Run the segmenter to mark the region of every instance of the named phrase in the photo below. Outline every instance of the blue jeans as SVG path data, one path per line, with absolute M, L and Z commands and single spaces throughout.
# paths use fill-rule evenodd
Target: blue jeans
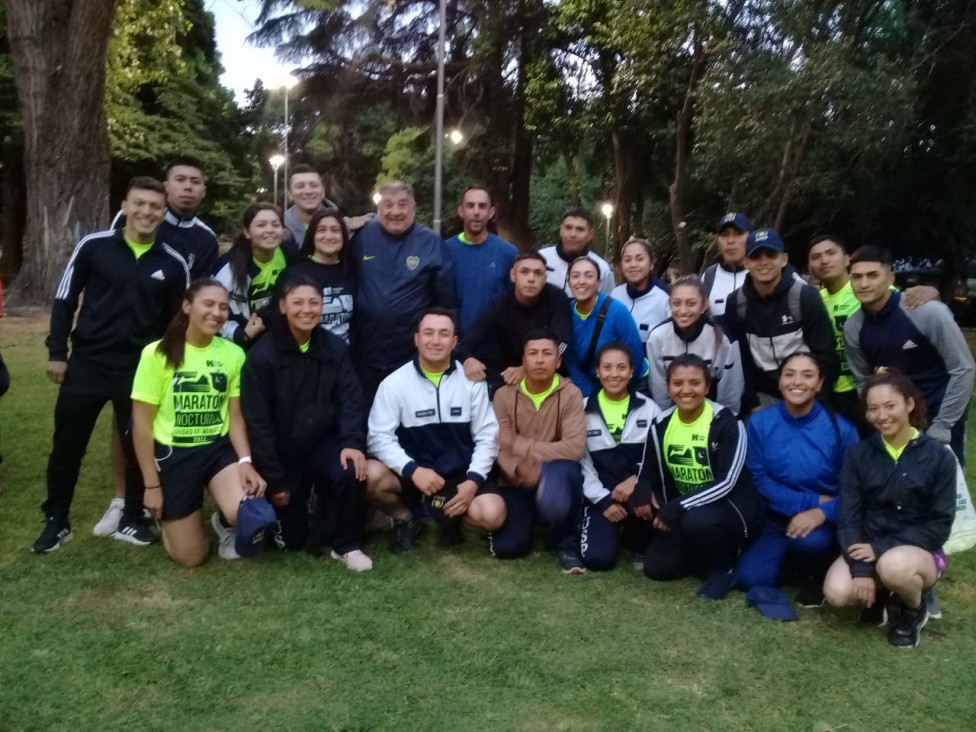
M 534 524 L 537 519 L 550 528 L 551 539 L 556 549 L 578 551 L 580 518 L 582 502 L 582 473 L 578 463 L 566 459 L 542 464 L 540 482 L 535 489 L 514 487 L 498 488 L 505 502 L 507 511 L 505 525 L 490 535 L 490 546 L 492 554 L 499 558 L 519 558 L 527 555 L 531 552 Z

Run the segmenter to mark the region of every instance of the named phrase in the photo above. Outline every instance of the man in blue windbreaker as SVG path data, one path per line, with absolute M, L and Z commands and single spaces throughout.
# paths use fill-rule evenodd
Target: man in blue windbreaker
M 380 382 L 388 375 L 413 358 L 414 351 L 413 333 L 420 316 L 428 308 L 436 306 L 452 309 L 456 307 L 455 283 L 450 261 L 440 236 L 428 228 L 416 222 L 416 205 L 412 189 L 408 184 L 397 181 L 383 184 L 379 191 L 378 217 L 364 226 L 355 239 L 353 250 L 359 277 L 353 320 L 352 349 L 363 388 L 365 405 L 370 406 Z

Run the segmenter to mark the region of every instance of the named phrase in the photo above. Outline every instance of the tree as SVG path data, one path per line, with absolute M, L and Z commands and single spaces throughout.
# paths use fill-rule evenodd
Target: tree
M 118 0 L 6 0 L 7 28 L 25 132 L 25 162 L 27 214 L 23 265 L 7 296 L 15 302 L 38 303 L 50 300 L 72 247 L 85 234 L 107 223 L 110 157 L 104 101 L 107 49 Z

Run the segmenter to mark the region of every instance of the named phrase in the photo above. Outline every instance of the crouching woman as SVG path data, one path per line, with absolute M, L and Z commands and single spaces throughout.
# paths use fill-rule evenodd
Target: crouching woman
M 201 518 L 204 487 L 208 487 L 224 519 L 213 522 L 220 538 L 220 555 L 227 560 L 259 551 L 264 529 L 275 520 L 272 508 L 262 497 L 266 484 L 250 463 L 250 448 L 239 402 L 241 369 L 245 359 L 242 349 L 231 342 L 215 336 L 228 319 L 229 293 L 216 279 L 204 278 L 190 284 L 177 314 L 161 339 L 144 347 L 133 382 L 133 442 L 145 486 L 144 505 L 161 522 L 164 547 L 172 559 L 183 567 L 196 567 L 206 560 L 210 549 Z M 232 531 L 240 522 L 241 532 Z
M 889 626 L 888 642 L 902 648 L 915 648 L 930 614 L 922 593 L 933 586 L 945 570 L 945 555 L 942 548 L 950 533 L 956 510 L 956 461 L 954 455 L 936 440 L 918 430 L 925 427 L 925 401 L 909 378 L 893 370 L 870 377 L 863 390 L 867 421 L 879 431 L 851 448 L 844 463 L 840 484 L 837 531 L 843 555 L 829 568 L 823 591 L 830 606 L 862 605 L 861 622 L 880 626 L 888 623 L 888 600 L 896 600 L 901 609 L 897 619 Z

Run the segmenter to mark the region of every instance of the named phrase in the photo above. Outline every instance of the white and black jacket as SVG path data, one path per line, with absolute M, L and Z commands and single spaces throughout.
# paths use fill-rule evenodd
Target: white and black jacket
M 622 303 L 627 307 L 637 326 L 642 342 L 646 343 L 651 331 L 670 316 L 669 294 L 664 283 L 653 277 L 646 290 L 638 292 L 633 290 L 628 284 L 619 285 L 612 292 L 610 296 Z
M 701 357 L 708 368 L 712 384 L 709 397 L 739 415 L 744 388 L 744 380 L 739 346 L 738 342 L 731 342 L 722 329 L 705 317 L 701 317 L 688 338 L 679 332 L 672 319 L 668 319 L 652 330 L 646 345 L 646 353 L 649 364 L 649 383 L 652 398 L 662 410 L 671 407 L 673 403 L 668 392 L 666 375 L 669 364 L 678 356 L 690 353 Z
M 632 507 L 649 504 L 653 493 L 659 505 L 658 515 L 670 526 L 677 526 L 683 513 L 688 510 L 726 499 L 742 518 L 746 538 L 749 526 L 754 525 L 764 509 L 764 501 L 753 484 L 749 471 L 745 469 L 747 446 L 746 428 L 731 411 L 713 402 L 714 415 L 709 431 L 705 454 L 713 476 L 713 480 L 682 496 L 675 487 L 675 481 L 667 467 L 663 455 L 664 438 L 670 419 L 677 418 L 678 410 L 674 407 L 660 414 L 649 429 L 637 484 L 630 502 Z
M 584 456 L 581 462 L 584 496 L 602 512 L 612 503 L 611 493 L 614 487 L 626 479 L 639 473 L 648 431 L 653 421 L 661 413 L 654 402 L 635 393 L 631 393 L 626 419 L 618 444 L 611 433 L 599 406 L 598 391 L 589 397 L 585 406 L 587 436 Z
M 498 452 L 496 441 L 498 425 L 485 382 L 473 382 L 467 378 L 459 362 L 453 361 L 437 387 L 421 372 L 419 362 L 416 358 L 395 371 L 381 382 L 369 415 L 367 444 L 369 453 L 399 475 L 409 478 L 418 467 L 433 469 L 443 477 L 464 475 L 482 486 L 489 475 Z

